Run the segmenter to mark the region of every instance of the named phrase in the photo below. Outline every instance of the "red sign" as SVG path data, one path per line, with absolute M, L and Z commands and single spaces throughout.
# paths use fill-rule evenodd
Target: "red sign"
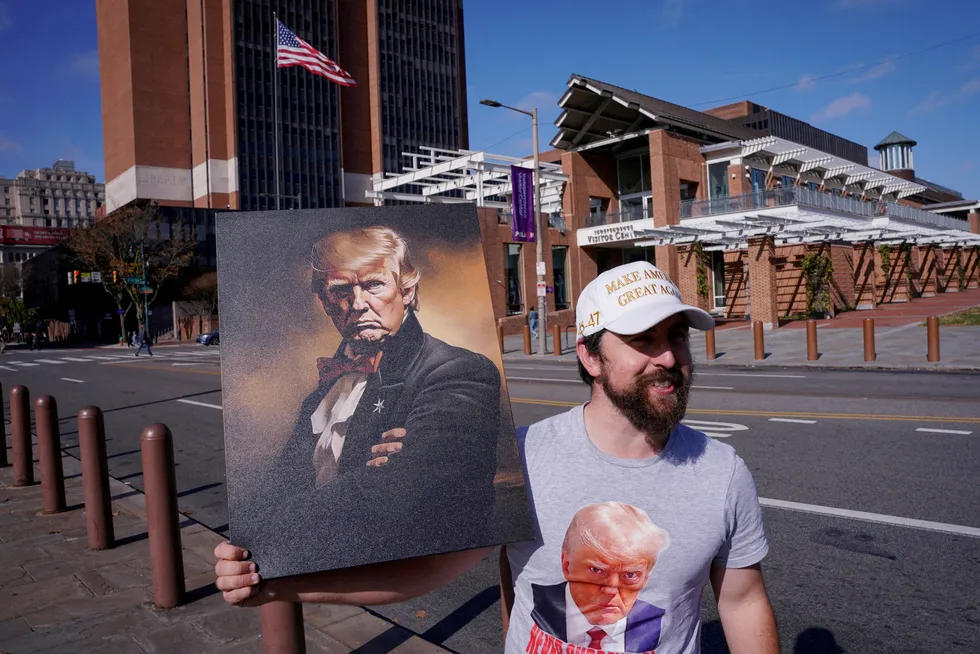
M 49 245 L 56 245 L 69 236 L 70 230 L 66 228 L 7 226 L 1 226 L 0 231 L 0 244 L 9 245 L 34 245 L 38 246 Z

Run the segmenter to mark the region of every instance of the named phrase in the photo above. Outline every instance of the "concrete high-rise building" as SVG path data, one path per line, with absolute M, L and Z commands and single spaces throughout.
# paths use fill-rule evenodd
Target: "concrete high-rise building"
M 430 0 L 424 3 L 387 0 L 204 0 L 158 3 L 129 0 L 96 0 L 97 9 L 106 169 L 106 203 L 108 212 L 140 198 L 164 205 L 216 209 L 268 209 L 276 206 L 275 159 L 277 133 L 281 164 L 279 200 L 283 207 L 328 207 L 364 203 L 373 178 L 402 169 L 401 153 L 423 145 L 454 149 L 468 147 L 467 131 L 462 0 Z M 356 88 L 344 88 L 299 67 L 275 69 L 274 13 L 285 26 L 347 70 L 359 84 Z M 277 76 L 279 108 L 278 130 L 274 119 Z

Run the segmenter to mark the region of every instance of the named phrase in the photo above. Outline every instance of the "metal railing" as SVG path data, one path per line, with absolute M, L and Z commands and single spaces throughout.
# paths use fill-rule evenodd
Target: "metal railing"
M 563 214 L 550 214 L 548 217 L 548 227 L 564 231 L 568 230 L 567 222 Z M 498 224 L 503 225 L 512 225 L 513 213 L 509 211 L 498 211 Z
M 593 227 L 632 221 L 646 219 L 652 219 L 652 211 L 640 207 L 636 207 L 627 210 L 615 212 L 600 212 L 592 213 L 585 217 L 584 222 L 586 227 Z

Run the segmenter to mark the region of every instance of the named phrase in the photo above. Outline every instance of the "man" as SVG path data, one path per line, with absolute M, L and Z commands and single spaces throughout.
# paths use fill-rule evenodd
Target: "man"
M 343 340 L 334 356 L 316 359 L 320 383 L 302 404 L 293 432 L 252 503 L 232 518 L 243 517 L 241 533 L 258 555 L 271 562 L 264 567 L 269 575 L 294 574 L 369 560 L 383 560 L 487 545 L 493 509 L 496 454 L 500 433 L 500 373 L 487 357 L 448 344 L 424 333 L 418 320 L 420 271 L 413 265 L 405 240 L 389 227 L 371 227 L 328 234 L 314 245 L 312 253 L 312 290 Z
M 535 607 L 531 617 L 538 628 L 563 642 L 608 652 L 647 652 L 655 649 L 659 641 L 663 609 L 638 599 L 639 593 L 644 589 L 659 556 L 669 542 L 667 534 L 656 526 L 642 509 L 618 502 L 607 502 L 585 506 L 575 514 L 566 532 L 561 551 L 561 565 L 565 582 L 553 585 L 531 585 Z
M 139 356 L 141 351 L 145 348 L 149 355 L 152 357 L 153 355 L 150 345 L 150 338 L 147 332 L 146 332 L 141 325 L 136 336 L 138 347 L 135 353 L 135 356 Z
M 535 424 L 520 439 L 536 518 L 537 536 L 533 541 L 508 545 L 501 560 L 507 654 L 568 650 L 561 639 L 540 629 L 532 616 L 559 612 L 560 598 L 535 595 L 533 587 L 554 585 L 568 579 L 562 567 L 563 537 L 580 508 L 610 500 L 642 510 L 670 539 L 670 547 L 660 550 L 639 600 L 663 609 L 656 654 L 690 654 L 700 650 L 700 595 L 710 580 L 729 647 L 733 654 L 773 654 L 779 650 L 775 622 L 759 566 L 769 549 L 752 475 L 732 448 L 682 424 L 694 370 L 688 337 L 688 328 L 711 329 L 715 323 L 706 312 L 683 304 L 678 290 L 662 271 L 647 262 L 635 262 L 605 272 L 583 289 L 577 305 L 579 372 L 592 391 L 589 403 Z M 216 547 L 218 584 L 229 603 L 259 604 L 274 599 L 365 604 L 401 601 L 440 586 L 478 562 L 487 550 L 407 561 L 262 585 L 247 552 L 226 543 Z M 587 560 L 583 574 L 600 575 L 605 569 L 603 559 Z M 609 614 L 614 617 L 623 614 L 624 601 Z M 615 589 L 608 583 L 602 587 L 611 597 Z

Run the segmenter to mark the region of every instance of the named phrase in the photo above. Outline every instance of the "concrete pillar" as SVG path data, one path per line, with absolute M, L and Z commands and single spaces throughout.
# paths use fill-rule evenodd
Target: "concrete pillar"
M 748 277 L 750 312 L 752 321 L 761 321 L 765 329 L 772 329 L 778 327 L 778 316 L 776 270 L 773 262 L 774 252 L 774 243 L 771 237 L 760 237 L 748 239 L 748 252 L 749 268 Z
M 710 297 L 698 295 L 698 256 L 696 247 L 687 245 L 677 247 L 677 257 L 678 276 L 674 279 L 685 303 L 707 310 L 710 306 Z M 705 263 L 703 272 L 710 287 L 711 272 Z

